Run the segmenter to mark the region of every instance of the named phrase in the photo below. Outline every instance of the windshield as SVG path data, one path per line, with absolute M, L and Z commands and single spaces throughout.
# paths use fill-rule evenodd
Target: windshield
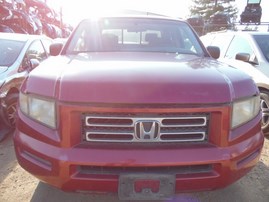
M 203 55 L 203 51 L 194 33 L 186 23 L 177 21 L 166 20 L 147 18 L 102 18 L 104 19 L 94 21 L 88 20 L 82 22 L 76 30 L 66 50 L 66 54 L 75 54 L 83 52 L 107 52 L 111 51 L 138 52 L 164 52 L 175 53 L 192 54 Z
M 248 4 L 260 4 L 261 0 L 248 0 Z
M 269 35 L 253 35 L 254 38 L 261 50 L 264 56 L 269 63 Z
M 12 40 L 0 39 L 0 66 L 10 66 L 15 62 L 19 55 L 25 43 L 26 42 L 16 41 Z

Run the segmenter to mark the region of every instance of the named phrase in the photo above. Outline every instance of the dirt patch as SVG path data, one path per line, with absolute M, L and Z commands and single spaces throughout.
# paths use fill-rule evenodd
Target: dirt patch
M 111 202 L 115 202 L 119 201 L 116 195 L 89 195 L 73 193 L 66 193 L 41 182 L 22 169 L 17 163 L 14 151 L 14 148 L 11 135 L 0 144 L 0 201 L 11 202 L 17 201 L 24 202 L 30 201 L 33 202 L 45 202 L 49 201 L 51 202 L 62 201 L 71 202 L 81 201 L 104 202 L 108 201 Z M 216 201 L 220 202 L 235 201 L 254 202 L 252 201 L 263 202 L 269 202 L 269 140 L 265 138 L 265 143 L 260 161 L 256 167 L 247 175 L 232 185 L 224 189 L 214 191 L 185 194 L 179 194 L 171 201 L 175 202 L 189 202 Z

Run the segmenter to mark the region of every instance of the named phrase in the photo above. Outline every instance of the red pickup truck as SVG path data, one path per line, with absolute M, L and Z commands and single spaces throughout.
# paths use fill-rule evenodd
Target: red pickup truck
M 120 17 L 106 17 L 84 20 L 76 28 L 64 45 L 54 44 L 50 46 L 51 57 L 32 71 L 22 85 L 19 100 L 17 125 L 14 137 L 15 150 L 19 164 L 26 170 L 41 180 L 65 191 L 109 193 L 117 193 L 120 199 L 126 200 L 141 199 L 145 200 L 166 199 L 179 192 L 206 190 L 211 190 L 224 187 L 236 181 L 250 171 L 259 160 L 264 140 L 261 128 L 261 115 L 259 91 L 251 78 L 236 68 L 220 63 L 209 55 L 217 57 L 220 50 L 213 46 L 206 50 L 193 30 L 186 22 L 176 19 L 154 16 L 122 16 Z

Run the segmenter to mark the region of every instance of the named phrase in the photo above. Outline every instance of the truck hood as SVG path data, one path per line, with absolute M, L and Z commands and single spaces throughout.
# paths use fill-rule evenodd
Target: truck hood
M 82 54 L 75 56 L 64 56 L 52 57 L 44 62 L 38 67 L 31 72 L 24 86 L 27 92 L 54 98 L 60 101 L 69 102 L 102 103 L 192 103 L 228 103 L 235 99 L 249 96 L 257 94 L 257 89 L 250 77 L 237 69 L 220 63 L 207 57 L 203 58 L 192 55 L 185 55 L 161 53 L 93 53 L 89 54 Z

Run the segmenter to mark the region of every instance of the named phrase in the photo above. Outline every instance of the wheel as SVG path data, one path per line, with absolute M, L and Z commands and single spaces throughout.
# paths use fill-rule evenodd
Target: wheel
M 261 101 L 262 118 L 262 129 L 264 133 L 265 134 L 269 132 L 269 92 L 265 91 L 261 91 L 260 93 Z
M 18 98 L 18 94 L 11 94 L 6 98 L 6 102 L 7 106 L 5 112 L 5 120 L 4 120 L 6 125 L 10 128 L 13 129 L 15 128 L 16 119 L 17 107 Z

